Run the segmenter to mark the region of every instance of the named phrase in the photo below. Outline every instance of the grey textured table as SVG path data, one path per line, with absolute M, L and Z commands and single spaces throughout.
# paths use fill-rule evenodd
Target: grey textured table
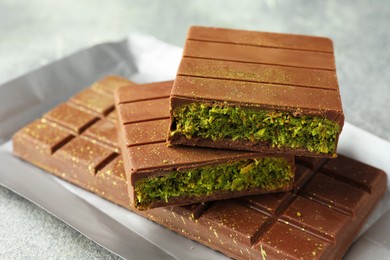
M 188 26 L 193 24 L 223 27 L 327 36 L 333 39 L 335 47 L 338 75 L 344 109 L 347 121 L 390 142 L 390 120 L 388 112 L 390 108 L 390 31 L 388 27 L 390 23 L 390 2 L 386 0 L 380 1 L 278 1 L 274 0 L 260 1 L 256 0 L 248 1 L 225 0 L 217 1 L 182 1 L 178 0 L 150 1 L 121 0 L 116 1 L 90 0 L 70 1 L 28 0 L 1 0 L 0 5 L 0 83 L 3 83 L 29 71 L 79 50 L 102 42 L 123 39 L 130 31 L 153 35 L 160 39 L 170 43 L 182 46 Z M 38 259 L 45 258 L 68 259 L 116 259 L 117 257 L 34 205 L 8 190 L 0 186 L 0 259 Z

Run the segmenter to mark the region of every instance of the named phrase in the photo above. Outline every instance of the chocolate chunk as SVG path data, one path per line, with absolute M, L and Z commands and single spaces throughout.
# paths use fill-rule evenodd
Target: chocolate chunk
M 296 180 L 293 191 L 288 192 L 254 196 L 182 206 L 157 208 L 146 211 L 138 211 L 130 207 L 130 203 L 122 157 L 118 151 L 117 143 L 113 139 L 116 133 L 114 116 L 101 114 L 95 124 L 78 134 L 73 125 L 56 123 L 62 120 L 37 119 L 16 133 L 13 138 L 14 154 L 51 173 L 150 219 L 184 236 L 199 242 L 228 256 L 239 259 L 282 259 L 286 258 L 301 259 L 339 259 L 344 255 L 369 215 L 386 190 L 387 178 L 386 174 L 380 170 L 344 156 L 329 160 L 321 160 L 310 158 L 300 158 L 297 162 Z M 98 113 L 77 104 L 73 116 L 78 116 L 86 111 L 94 115 Z M 119 86 L 105 79 L 98 83 L 106 88 Z M 87 154 L 77 157 L 82 149 L 87 149 Z M 101 124 L 100 130 L 93 127 Z M 88 152 L 98 156 L 89 156 Z
M 171 120 L 169 142 L 173 144 L 266 152 L 277 152 L 320 157 L 335 157 L 338 139 L 343 126 L 344 119 L 336 73 L 333 49 L 331 40 L 319 37 L 234 30 L 200 27 L 191 27 L 186 41 L 182 60 L 179 66 L 171 97 Z
M 128 178 L 130 199 L 135 207 L 142 210 L 150 208 L 172 205 L 184 205 L 193 203 L 280 191 L 286 191 L 292 189 L 293 182 L 294 160 L 292 156 L 283 156 L 241 151 L 186 147 L 168 147 L 166 143 L 166 135 L 169 124 L 169 96 L 173 82 L 162 82 L 143 85 L 124 87 L 116 90 L 116 106 L 119 117 L 118 129 L 121 149 Z

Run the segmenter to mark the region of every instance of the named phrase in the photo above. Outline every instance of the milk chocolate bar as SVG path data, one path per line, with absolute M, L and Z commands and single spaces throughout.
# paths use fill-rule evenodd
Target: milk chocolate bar
M 292 191 L 227 200 L 180 206 L 153 209 L 146 211 L 138 211 L 130 207 L 127 185 L 123 163 L 116 139 L 116 116 L 112 112 L 114 101 L 108 106 L 103 101 L 112 98 L 112 92 L 107 90 L 130 82 L 108 78 L 100 82 L 65 104 L 68 112 L 77 117 L 64 117 L 58 112 L 59 106 L 17 132 L 13 138 L 14 154 L 51 173 L 150 219 L 181 235 L 199 242 L 232 258 L 243 259 L 341 259 L 371 212 L 386 190 L 386 174 L 382 171 L 344 156 L 339 156 L 335 159 L 310 158 L 298 157 L 297 162 L 295 183 Z M 86 97 L 92 97 L 102 101 L 90 103 Z M 103 114 L 96 111 L 105 111 Z
M 335 157 L 338 139 L 343 126 L 344 120 L 339 89 L 337 80 L 333 48 L 331 40 L 326 38 L 295 35 L 200 27 L 190 27 L 182 58 L 172 92 L 171 101 L 171 118 L 169 142 L 173 144 L 265 152 L 279 152 L 322 157 Z
M 123 87 L 116 90 L 115 95 L 119 121 L 118 127 L 120 144 L 126 172 L 131 203 L 136 208 L 142 210 L 150 208 L 172 205 L 183 205 L 214 200 L 225 199 L 258 194 L 290 190 L 293 184 L 294 170 L 294 158 L 290 155 L 274 155 L 252 152 L 190 147 L 168 147 L 166 143 L 166 136 L 169 125 L 169 97 L 173 82 L 171 81 L 134 86 Z

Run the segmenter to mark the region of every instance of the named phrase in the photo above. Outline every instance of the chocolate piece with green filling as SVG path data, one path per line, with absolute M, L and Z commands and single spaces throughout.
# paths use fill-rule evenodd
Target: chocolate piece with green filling
M 172 91 L 171 100 L 171 122 L 168 140 L 170 144 L 175 144 L 265 152 L 277 152 L 320 157 L 335 157 L 338 139 L 343 126 L 344 120 L 336 72 L 332 42 L 327 38 L 293 35 L 199 27 L 190 27 L 182 59 Z
M 294 163 L 293 156 L 262 154 L 264 153 L 215 149 L 187 147 L 168 147 L 166 143 L 166 136 L 169 125 L 169 97 L 173 81 L 121 88 L 116 91 L 116 106 L 118 113 L 118 137 L 122 152 L 128 183 L 131 202 L 139 210 L 171 205 L 184 205 L 199 202 L 281 191 L 291 190 L 294 178 Z

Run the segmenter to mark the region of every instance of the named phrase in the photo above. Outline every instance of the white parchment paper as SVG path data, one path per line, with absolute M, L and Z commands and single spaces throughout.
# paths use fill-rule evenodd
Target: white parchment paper
M 134 232 L 145 239 L 143 243 L 151 243 L 176 259 L 226 259 L 223 255 L 178 235 L 158 225 L 79 188 L 42 171 L 12 156 L 11 142 L 7 141 L 16 130 L 56 105 L 105 75 L 114 74 L 121 75 L 139 83 L 174 79 L 181 56 L 182 49 L 167 44 L 148 36 L 140 35 L 130 35 L 127 39 L 117 43 L 102 44 L 80 52 L 0 86 L 0 103 L 3 107 L 0 111 L 0 142 L 8 142 L 0 147 L 0 183 L 36 203 L 98 243 L 117 254 L 129 259 L 141 259 L 141 249 L 131 251 L 121 247 L 130 247 L 129 244 L 114 245 L 100 236 L 118 237 L 114 230 L 101 228 L 105 233 L 90 232 L 90 229 L 82 229 L 89 223 L 81 223 L 80 220 L 67 218 L 68 211 L 60 209 L 56 211 L 51 208 L 58 202 L 42 201 L 40 200 L 50 200 L 51 196 L 40 197 L 30 195 L 24 186 L 9 180 L 13 178 L 22 178 L 22 174 L 36 175 L 44 179 L 44 189 L 53 186 L 69 195 L 74 195 L 89 207 L 98 209 L 92 217 L 100 219 L 95 224 L 97 229 L 101 226 L 109 226 L 108 220 L 102 217 L 108 217 L 123 225 L 129 233 Z M 390 191 L 389 189 L 368 221 L 359 237 L 346 255 L 344 259 L 366 259 L 370 257 L 376 259 L 390 259 Z M 377 167 L 390 174 L 390 143 L 389 143 L 346 122 L 339 144 L 340 153 Z M 82 207 L 78 209 L 87 217 L 91 212 Z M 158 258 L 166 255 L 150 250 Z M 77 208 L 79 204 L 75 202 L 70 207 Z M 101 219 L 96 214 L 101 214 Z

